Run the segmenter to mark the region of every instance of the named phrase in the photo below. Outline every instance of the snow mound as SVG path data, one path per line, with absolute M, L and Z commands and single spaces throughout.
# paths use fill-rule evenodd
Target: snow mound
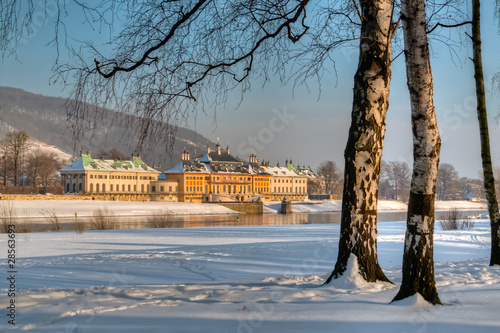
M 322 276 L 317 275 L 307 276 L 291 276 L 283 275 L 285 276 L 271 277 L 267 278 L 263 280 L 263 282 L 270 283 L 275 283 L 279 285 L 303 285 L 310 284 L 318 286 L 323 284 L 326 279 Z
M 368 283 L 361 275 L 359 271 L 359 267 L 357 257 L 353 254 L 351 254 L 348 261 L 347 267 L 344 273 L 338 278 L 333 280 L 331 284 L 337 289 L 350 290 L 354 290 L 363 288 L 367 287 Z
M 417 293 L 413 295 L 404 299 L 393 302 L 392 304 L 399 306 L 420 307 L 429 307 L 433 306 L 430 302 L 426 301 L 420 293 Z

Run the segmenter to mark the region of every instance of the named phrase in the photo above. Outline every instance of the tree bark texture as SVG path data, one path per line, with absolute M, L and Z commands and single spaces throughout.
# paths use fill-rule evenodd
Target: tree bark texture
M 441 304 L 435 284 L 433 254 L 434 214 L 434 204 L 441 142 L 437 125 L 433 97 L 433 86 L 428 43 L 426 32 L 425 0 L 403 0 L 401 4 L 402 21 L 404 34 L 405 53 L 407 73 L 407 82 L 410 94 L 414 160 L 411 187 L 408 207 L 407 224 L 403 262 L 403 277 L 400 289 L 394 300 L 399 300 L 420 293 L 425 299 L 433 304 Z
M 500 222 L 499 207 L 496 194 L 495 186 L 495 182 L 491 157 L 487 112 L 485 97 L 484 79 L 482 66 L 481 43 L 480 20 L 480 0 L 473 0 L 473 20 L 472 29 L 474 74 L 476 87 L 477 107 L 477 113 L 480 131 L 481 152 L 484 182 L 484 186 L 488 203 L 489 212 L 491 223 L 491 250 L 490 265 L 500 265 Z
M 351 252 L 357 257 L 361 275 L 369 282 L 379 281 L 389 281 L 379 266 L 377 255 L 377 200 L 385 126 L 385 120 L 389 102 L 391 71 L 391 42 L 393 35 L 392 8 L 392 0 L 384 0 L 368 1 L 360 1 L 362 27 L 361 28 L 360 49 L 358 68 L 354 78 L 354 91 L 351 124 L 347 145 L 345 151 L 345 165 L 341 228 L 338 257 L 334 270 L 325 283 L 329 283 L 334 278 L 341 276 L 345 272 Z

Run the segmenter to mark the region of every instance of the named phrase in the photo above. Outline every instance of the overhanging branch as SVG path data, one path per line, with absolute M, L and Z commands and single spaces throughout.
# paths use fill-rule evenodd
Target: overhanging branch
M 452 28 L 458 27 L 461 26 L 468 24 L 472 24 L 472 21 L 467 21 L 460 23 L 451 25 L 443 24 L 439 23 L 439 22 L 431 29 L 427 31 L 427 34 L 429 34 L 433 32 L 437 27 Z

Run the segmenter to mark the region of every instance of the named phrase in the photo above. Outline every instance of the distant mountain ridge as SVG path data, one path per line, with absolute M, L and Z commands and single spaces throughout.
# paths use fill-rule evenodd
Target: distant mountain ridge
M 72 134 L 68 126 L 65 104 L 66 100 L 62 98 L 52 97 L 27 92 L 21 89 L 6 87 L 0 87 L 0 137 L 4 136 L 6 132 L 16 129 L 25 131 L 29 136 L 47 144 L 55 146 L 71 155 L 77 155 L 80 150 L 91 151 L 93 155 L 97 155 L 100 151 L 108 151 L 114 148 L 125 154 L 131 154 L 136 151 L 137 141 L 137 135 L 129 130 L 126 126 L 112 120 L 118 116 L 116 112 L 109 110 L 104 110 L 105 116 L 103 121 L 93 121 L 93 131 L 86 132 L 82 139 L 75 144 Z M 140 152 L 145 162 L 151 165 L 161 163 L 163 171 L 171 167 L 180 159 L 181 151 L 185 148 L 189 150 L 193 157 L 195 150 L 199 153 L 207 150 L 207 144 L 214 146 L 207 138 L 190 129 L 178 127 L 176 132 L 174 144 L 171 150 L 166 147 L 159 145 L 150 148 L 144 147 Z

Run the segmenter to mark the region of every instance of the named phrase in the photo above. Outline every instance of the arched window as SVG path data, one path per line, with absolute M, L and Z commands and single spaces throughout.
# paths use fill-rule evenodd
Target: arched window
M 102 191 L 103 193 L 106 192 L 106 186 L 103 182 L 102 187 Z
M 98 182 L 96 185 L 96 193 L 98 193 L 100 189 L 99 186 Z
M 70 189 L 70 185 L 71 184 L 67 183 L 66 190 L 67 193 L 69 193 Z
M 142 184 L 141 187 L 141 192 L 144 193 L 144 184 Z
M 91 183 L 90 186 L 89 192 L 92 193 L 93 191 L 93 183 Z

